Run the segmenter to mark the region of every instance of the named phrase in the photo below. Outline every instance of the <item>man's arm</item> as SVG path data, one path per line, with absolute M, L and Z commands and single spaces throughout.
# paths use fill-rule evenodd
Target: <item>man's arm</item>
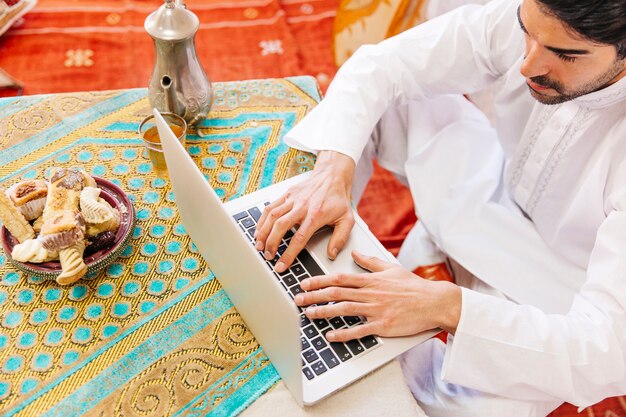
M 313 277 L 302 281 L 301 286 L 306 292 L 296 295 L 295 301 L 298 306 L 319 305 L 306 308 L 305 313 L 310 318 L 330 318 L 340 316 L 364 316 L 367 323 L 347 329 L 330 331 L 324 336 L 330 341 L 346 341 L 360 338 L 372 334 L 388 337 L 407 336 L 436 328 L 440 328 L 454 334 L 459 323 L 461 312 L 461 288 L 454 284 L 446 281 L 431 281 L 420 278 L 398 265 L 389 263 L 377 258 L 353 252 L 352 256 L 356 263 L 372 273 L 354 274 L 337 274 Z
M 484 6 L 472 5 L 459 8 L 375 45 L 364 45 L 339 69 L 330 86 L 324 99 L 310 114 L 285 136 L 285 141 L 289 146 L 308 151 L 333 150 L 346 154 L 358 161 L 373 130 L 383 114 L 389 107 L 407 100 L 418 100 L 448 94 L 464 94 L 481 90 L 496 81 L 522 56 L 524 48 L 523 34 L 517 23 L 516 11 L 520 1 L 510 0 L 494 0 Z
M 335 77 L 324 100 L 292 130 L 285 136 L 285 142 L 292 147 L 315 152 L 322 150 L 334 151 L 336 162 L 325 163 L 325 156 L 320 155 L 321 169 L 315 168 L 312 179 L 288 191 L 289 197 L 283 198 L 266 208 L 257 237 L 257 249 L 267 251 L 266 258 L 273 258 L 279 239 L 290 226 L 300 224 L 299 232 L 279 261 L 282 267 L 288 267 L 295 256 L 318 227 L 331 224 L 336 230 L 328 250 L 331 260 L 335 249 L 340 250 L 353 224 L 349 210 L 349 194 L 354 168 L 372 131 L 384 112 L 393 104 L 403 100 L 425 98 L 441 94 L 473 92 L 496 80 L 519 57 L 523 49 L 523 38 L 516 24 L 516 1 L 496 0 L 486 6 L 468 6 L 428 22 L 377 45 L 368 45 L 361 48 L 344 64 Z M 351 175 L 345 176 L 347 161 L 352 158 Z

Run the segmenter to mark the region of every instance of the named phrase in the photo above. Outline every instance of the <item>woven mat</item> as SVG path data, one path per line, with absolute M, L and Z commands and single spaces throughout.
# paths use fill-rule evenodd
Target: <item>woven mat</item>
M 136 131 L 139 123 L 150 111 L 145 89 L 119 91 L 31 96 L 0 101 L 0 188 L 23 179 L 43 177 L 51 166 L 80 166 L 95 175 L 109 179 L 128 192 L 137 214 L 137 223 L 131 242 L 120 258 L 107 268 L 66 288 L 22 273 L 13 267 L 4 253 L 0 254 L 0 414 L 33 416 L 102 415 L 146 416 L 181 415 L 235 415 L 276 382 L 279 378 L 183 229 L 168 181 L 155 176 Z M 231 199 L 313 167 L 313 157 L 287 148 L 280 140 L 284 133 L 305 115 L 320 98 L 314 78 L 307 77 L 214 84 L 214 105 L 202 131 L 209 136 L 201 138 L 191 132 L 187 140 L 187 149 L 222 198 Z

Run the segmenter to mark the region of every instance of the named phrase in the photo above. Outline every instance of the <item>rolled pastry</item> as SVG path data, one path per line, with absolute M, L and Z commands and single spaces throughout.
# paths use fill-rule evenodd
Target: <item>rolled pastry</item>
M 2 223 L 15 238 L 21 243 L 27 240 L 35 237 L 35 233 L 32 227 L 21 212 L 7 195 L 5 189 L 0 189 L 0 220 Z
M 83 255 L 85 247 L 85 242 L 83 239 L 79 239 L 75 244 L 67 248 L 61 249 L 59 253 L 59 258 L 63 272 L 56 278 L 56 282 L 61 285 L 68 285 L 74 283 L 85 275 L 87 271 L 87 266 L 83 259 Z
M 14 247 L 11 253 L 12 258 L 17 261 L 22 262 L 42 263 L 58 259 L 59 255 L 58 252 L 49 251 L 45 249 L 39 240 L 35 239 L 29 239 L 15 246 Z

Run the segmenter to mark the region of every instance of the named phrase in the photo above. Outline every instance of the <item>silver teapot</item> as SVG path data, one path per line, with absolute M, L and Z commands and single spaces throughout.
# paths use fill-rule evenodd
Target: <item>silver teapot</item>
M 144 25 L 146 31 L 153 38 L 156 55 L 155 64 L 151 77 L 148 89 L 148 93 L 151 106 L 163 112 L 171 112 L 183 117 L 189 126 L 197 126 L 207 117 L 212 101 L 212 91 L 210 82 L 199 61 L 195 49 L 194 38 L 199 26 L 199 20 L 197 16 L 186 8 L 185 4 L 180 0 L 165 0 L 164 4 L 146 18 Z

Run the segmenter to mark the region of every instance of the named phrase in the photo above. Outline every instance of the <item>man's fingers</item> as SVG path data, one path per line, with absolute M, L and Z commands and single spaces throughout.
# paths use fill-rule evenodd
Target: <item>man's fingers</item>
M 368 279 L 366 274 L 353 274 L 337 273 L 339 274 L 334 274 L 315 276 L 304 280 L 300 283 L 302 288 L 306 291 L 311 291 L 333 286 L 335 287 L 354 288 L 360 288 L 365 286 Z
M 361 267 L 372 272 L 380 272 L 388 269 L 395 266 L 395 265 L 373 256 L 365 255 L 353 249 L 352 254 L 353 260 Z
M 274 227 L 274 225 L 279 218 L 290 211 L 293 207 L 293 202 L 285 201 L 284 203 L 275 205 L 271 204 L 265 207 L 261 217 L 257 223 L 257 227 L 254 235 L 256 240 L 255 247 L 258 250 L 264 250 L 266 245 L 266 241 L 271 232 Z
M 327 250 L 327 254 L 329 259 L 333 260 L 337 257 L 338 252 L 342 250 L 348 240 L 351 231 L 354 225 L 354 219 L 351 214 L 344 218 L 335 225 L 333 232 L 328 244 Z
M 363 324 L 346 329 L 337 330 L 333 330 L 326 333 L 325 338 L 330 342 L 344 342 L 355 339 L 359 339 L 369 335 L 376 334 L 376 323 L 365 323 Z
M 365 290 L 360 291 L 353 288 L 338 287 L 334 286 L 312 291 L 297 294 L 294 300 L 297 305 L 302 306 L 338 301 L 348 301 L 365 302 L 370 300 L 370 294 Z
M 282 239 L 287 232 L 302 221 L 301 216 L 294 208 L 292 211 L 286 214 L 277 220 L 276 220 L 272 229 L 266 239 L 264 247 L 265 252 L 264 255 L 267 260 L 274 259 L 279 247 L 282 243 Z M 281 255 L 285 250 L 281 250 Z
M 305 220 L 304 224 L 302 224 L 294 234 L 287 248 L 276 263 L 275 270 L 280 273 L 287 269 L 292 263 L 298 254 L 305 246 L 317 228 Z
M 270 211 L 275 208 L 285 203 L 286 201 L 286 197 L 284 194 L 266 206 L 264 210 L 263 211 L 261 216 L 257 222 L 257 226 L 260 228 L 264 225 Z
M 341 316 L 368 316 L 372 311 L 373 306 L 369 304 L 349 301 L 343 301 L 332 304 L 312 306 L 306 308 L 305 312 L 306 316 L 312 319 L 321 318 L 329 318 Z

